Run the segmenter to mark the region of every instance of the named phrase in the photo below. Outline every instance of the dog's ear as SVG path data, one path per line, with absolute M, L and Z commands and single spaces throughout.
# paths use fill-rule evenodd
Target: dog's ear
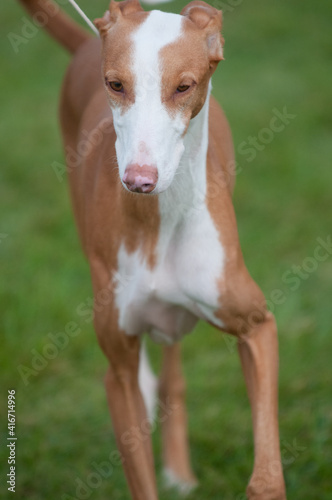
M 108 31 L 116 22 L 120 16 L 126 16 L 133 13 L 144 11 L 140 4 L 139 0 L 125 0 L 118 2 L 111 0 L 110 4 L 109 9 L 102 18 L 97 19 L 93 22 L 99 31 L 101 36 L 105 36 Z
M 125 0 L 118 2 L 113 1 L 115 0 L 111 0 L 110 8 L 111 14 L 113 9 L 115 13 L 116 12 L 120 11 L 121 15 L 126 16 L 136 12 L 140 12 L 144 10 L 140 4 L 139 0 Z
M 110 11 L 108 9 L 108 12 L 107 10 L 102 18 L 98 18 L 94 20 L 94 23 L 97 28 L 99 32 L 101 37 L 104 37 L 112 26 L 113 24 Z
M 197 27 L 205 32 L 208 47 L 210 62 L 211 66 L 216 66 L 223 58 L 223 52 L 224 40 L 221 34 L 222 24 L 222 12 L 202 1 L 192 1 L 182 10 L 181 14 L 191 20 Z

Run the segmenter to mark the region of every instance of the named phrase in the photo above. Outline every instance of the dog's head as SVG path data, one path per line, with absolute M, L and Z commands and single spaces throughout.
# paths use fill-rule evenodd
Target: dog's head
M 221 36 L 222 15 L 220 11 L 201 1 L 191 2 L 180 15 L 165 13 L 158 11 L 144 12 L 138 0 L 129 0 L 118 2 L 112 0 L 109 9 L 102 18 L 94 21 L 101 35 L 103 46 L 103 69 L 106 89 L 113 114 L 115 131 L 117 135 L 116 150 L 121 180 L 124 186 L 131 191 L 145 193 L 159 193 L 167 189 L 171 184 L 184 152 L 184 138 L 189 126 L 190 120 L 200 112 L 207 98 L 210 79 L 223 55 L 223 40 Z

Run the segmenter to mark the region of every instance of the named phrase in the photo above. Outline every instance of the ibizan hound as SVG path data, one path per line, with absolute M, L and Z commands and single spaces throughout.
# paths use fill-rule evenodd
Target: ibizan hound
M 263 294 L 247 272 L 241 252 L 232 201 L 234 162 L 232 139 L 227 121 L 220 107 L 210 96 L 212 75 L 223 58 L 222 13 L 201 0 L 189 3 L 179 15 L 156 11 L 144 12 L 138 0 L 128 0 L 120 2 L 112 1 L 105 15 L 95 21 L 101 38 L 90 37 L 60 11 L 49 17 L 46 27 L 51 34 L 74 54 L 64 82 L 61 103 L 61 124 L 65 149 L 76 152 L 80 144 L 79 163 L 68 155 L 67 161 L 73 206 L 81 242 L 90 264 L 95 300 L 94 324 L 100 345 L 109 362 L 106 390 L 115 433 L 133 500 L 154 500 L 158 499 L 150 438 L 144 432 L 154 384 L 144 353 L 140 355 L 143 334 L 148 333 L 155 341 L 166 344 L 159 384 L 159 396 L 165 409 L 169 403 L 176 409 L 162 418 L 163 457 L 167 478 L 185 492 L 197 482 L 190 466 L 184 400 L 185 384 L 181 373 L 179 340 L 192 330 L 198 319 L 202 319 L 239 339 L 238 348 L 252 406 L 255 450 L 254 470 L 246 493 L 251 500 L 286 500 L 281 461 L 278 428 L 278 346 L 275 319 L 266 309 Z M 31 13 L 50 12 L 52 4 L 49 0 L 20 0 Z M 130 439 L 133 428 L 140 439 Z

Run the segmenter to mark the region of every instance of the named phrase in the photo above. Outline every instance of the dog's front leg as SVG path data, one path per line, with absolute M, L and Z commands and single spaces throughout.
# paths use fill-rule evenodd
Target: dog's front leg
M 249 500 L 285 500 L 286 496 L 282 470 L 279 442 L 278 417 L 278 351 L 277 330 L 273 314 L 267 313 L 264 321 L 256 325 L 246 334 L 241 336 L 238 345 L 241 361 L 245 377 L 252 409 L 253 417 L 255 452 L 254 470 L 247 491 Z
M 158 500 L 151 442 L 151 429 L 138 381 L 138 374 L 140 350 L 140 339 L 135 336 L 129 336 L 119 328 L 117 310 L 113 303 L 113 293 L 106 281 L 93 274 L 94 290 L 96 299 L 100 296 L 101 291 L 110 291 L 110 301 L 101 307 L 99 303 L 95 309 L 95 329 L 102 349 L 109 361 L 109 368 L 105 380 L 106 392 L 118 448 L 120 452 L 125 473 L 133 500 Z M 102 276 L 107 277 L 106 271 Z
M 116 370 L 110 365 L 105 381 L 108 402 L 113 423 L 114 430 L 118 447 L 122 457 L 123 465 L 133 500 L 157 500 L 157 495 L 151 443 L 149 423 L 146 413 L 144 404 L 137 381 L 137 371 L 130 372 L 124 367 L 121 371 Z M 139 347 L 137 345 L 137 355 L 139 351 Z

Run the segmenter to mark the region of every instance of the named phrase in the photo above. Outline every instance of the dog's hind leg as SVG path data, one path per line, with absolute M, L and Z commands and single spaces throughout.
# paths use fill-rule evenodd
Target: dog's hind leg
M 160 417 L 162 428 L 163 462 L 164 462 L 164 479 L 168 487 L 176 487 L 180 492 L 185 494 L 195 487 L 197 482 L 190 465 L 188 436 L 187 433 L 187 415 L 185 405 L 185 382 L 181 368 L 180 344 L 165 347 L 163 351 L 163 362 L 159 385 L 160 409 Z

